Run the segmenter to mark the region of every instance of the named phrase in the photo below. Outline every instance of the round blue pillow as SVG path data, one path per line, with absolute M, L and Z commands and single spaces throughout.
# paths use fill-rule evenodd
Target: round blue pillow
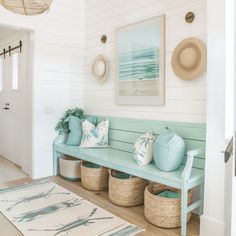
M 181 165 L 184 159 L 185 149 L 185 143 L 183 139 L 180 136 L 173 132 L 168 129 L 164 132 L 164 133 L 159 135 L 156 140 L 153 146 L 153 154 L 155 163 L 158 168 L 159 169 L 163 171 L 173 171 L 179 168 Z

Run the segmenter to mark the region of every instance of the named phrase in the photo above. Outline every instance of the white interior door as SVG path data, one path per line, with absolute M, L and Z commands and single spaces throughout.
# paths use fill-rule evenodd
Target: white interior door
M 22 49 L 22 54 L 16 51 L 12 52 L 11 56 L 7 54 L 5 59 L 3 59 L 3 67 L 2 88 L 0 92 L 0 155 L 6 158 L 12 162 L 18 165 L 24 169 L 27 169 L 26 164 L 28 162 L 27 135 L 28 131 L 27 130 L 27 88 L 26 84 L 27 80 L 26 55 L 26 50 Z
M 231 187 L 232 185 L 231 196 L 231 234 L 232 236 L 236 235 L 236 189 L 236 68 L 235 70 L 236 62 L 236 5 L 234 0 L 232 6 L 233 11 L 233 15 L 234 21 L 233 19 L 234 25 L 233 23 L 234 35 L 233 39 L 234 43 L 234 60 L 233 64 L 234 70 L 234 94 L 233 92 L 234 102 L 233 107 L 234 107 L 233 111 L 234 117 L 234 134 L 233 149 L 233 153 L 231 163 L 232 173 L 231 171 L 232 182 Z
M 10 153 L 10 142 L 11 138 L 10 137 L 11 133 L 10 131 L 11 127 L 10 122 L 9 116 L 10 118 L 10 110 L 8 104 L 9 99 L 8 96 L 8 91 L 10 86 L 9 79 L 10 75 L 10 71 L 5 69 L 10 66 L 10 60 L 11 59 L 7 58 L 5 59 L 1 59 L 1 81 L 0 102 L 0 154 L 1 156 L 10 158 L 11 154 Z

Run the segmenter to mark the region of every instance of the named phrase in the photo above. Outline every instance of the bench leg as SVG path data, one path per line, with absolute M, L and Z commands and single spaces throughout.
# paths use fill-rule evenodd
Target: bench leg
M 205 182 L 201 183 L 200 188 L 200 196 L 201 204 L 199 208 L 199 215 L 201 216 L 203 214 L 204 202 L 204 183 Z
M 187 228 L 187 213 L 188 197 L 188 193 L 187 189 L 186 184 L 183 184 L 181 194 L 181 236 L 186 236 Z
M 60 157 L 59 153 L 54 150 L 53 153 L 53 174 L 54 176 L 58 175 L 59 171 L 58 168 L 59 164 L 58 166 L 59 159 L 59 155 Z

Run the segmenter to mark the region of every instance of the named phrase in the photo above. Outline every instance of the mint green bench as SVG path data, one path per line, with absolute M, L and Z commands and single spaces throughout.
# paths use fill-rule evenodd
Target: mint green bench
M 182 203 L 181 208 L 181 235 L 186 236 L 187 217 L 187 213 L 199 208 L 200 215 L 202 214 L 203 208 L 204 171 L 205 161 L 205 153 L 206 127 L 202 124 L 196 124 L 145 120 L 109 117 L 110 122 L 109 141 L 110 147 L 102 149 L 95 148 L 91 149 L 86 149 L 73 146 L 69 146 L 65 145 L 66 135 L 59 135 L 55 140 L 53 146 L 54 153 L 53 157 L 54 169 L 54 175 L 58 175 L 58 158 L 65 154 L 100 165 L 134 175 L 148 180 L 153 181 L 179 189 L 182 191 L 181 198 Z M 182 166 L 178 170 L 170 172 L 165 172 L 158 170 L 154 163 L 149 164 L 145 166 L 138 166 L 134 160 L 132 151 L 135 140 L 144 133 L 151 130 L 157 135 L 162 132 L 167 127 L 171 129 L 185 139 L 186 147 L 186 151 L 185 160 Z M 187 204 L 187 196 L 188 190 L 198 186 L 200 187 L 200 195 L 198 200 L 189 206 Z M 106 117 L 98 117 L 98 121 L 102 120 Z

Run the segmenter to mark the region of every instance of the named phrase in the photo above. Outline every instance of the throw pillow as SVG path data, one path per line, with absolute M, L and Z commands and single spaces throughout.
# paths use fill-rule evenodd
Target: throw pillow
M 153 144 L 155 140 L 155 136 L 154 136 L 152 131 L 151 131 L 147 133 L 138 138 L 134 145 L 134 158 L 139 165 L 146 165 L 150 163 L 152 161 L 153 157 L 152 152 Z
M 110 120 L 106 119 L 100 123 L 96 126 L 87 120 L 85 120 L 82 124 L 83 135 L 82 138 L 80 147 L 88 148 L 97 147 L 107 147 L 108 145 L 108 137 L 109 125 L 109 121 Z
M 183 139 L 178 135 L 172 131 L 168 129 L 166 129 L 163 133 L 158 136 L 153 146 L 153 154 L 155 163 L 158 168 L 163 171 L 173 171 L 179 168 L 181 165 L 184 159 L 185 149 L 185 143 Z
M 78 146 L 80 145 L 83 132 L 82 129 L 82 125 L 83 119 L 81 119 L 75 116 L 70 116 L 69 119 L 69 127 L 70 133 L 68 135 L 67 142 L 66 140 L 66 145 L 74 146 Z M 96 124 L 96 117 L 95 117 L 92 116 L 85 119 L 88 120 L 88 121 L 94 124 Z

